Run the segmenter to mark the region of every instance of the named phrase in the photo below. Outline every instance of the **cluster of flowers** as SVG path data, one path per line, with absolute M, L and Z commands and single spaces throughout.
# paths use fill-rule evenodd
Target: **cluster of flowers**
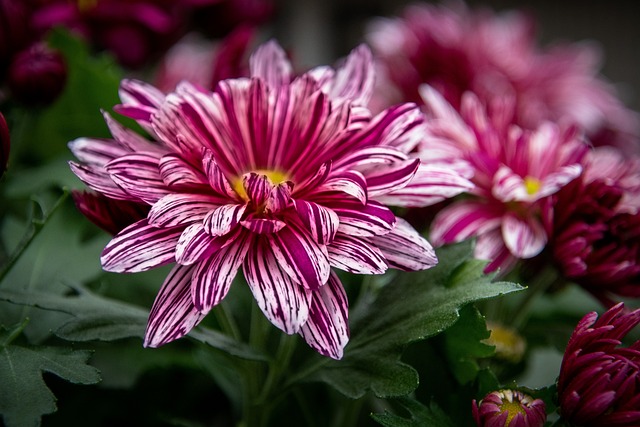
M 486 270 L 507 274 L 524 262 L 551 262 L 565 279 L 578 283 L 611 309 L 597 321 L 595 312 L 581 320 L 567 347 L 558 383 L 561 416 L 577 425 L 634 425 L 640 422 L 640 343 L 619 349 L 620 340 L 640 321 L 640 311 L 627 313 L 616 297 L 640 297 L 640 162 L 638 158 L 639 119 L 618 100 L 612 86 L 598 77 L 597 62 L 590 49 L 567 44 L 547 51 L 537 47 L 530 19 L 516 14 L 502 16 L 471 11 L 459 2 L 447 6 L 413 5 L 399 18 L 377 20 L 369 29 L 368 44 L 355 48 L 337 69 L 323 66 L 298 74 L 279 45 L 273 41 L 261 45 L 246 62 L 249 32 L 237 31 L 218 50 L 217 65 L 194 76 L 182 74 L 167 56 L 155 87 L 137 80 L 123 80 L 116 112 L 137 121 L 149 138 L 124 127 L 105 112 L 112 139 L 78 138 L 69 145 L 79 162 L 71 162 L 71 169 L 92 191 L 73 193 L 78 208 L 95 223 L 115 235 L 101 254 L 103 269 L 115 272 L 139 272 L 175 262 L 152 307 L 144 346 L 157 347 L 186 335 L 226 296 L 237 273 L 241 270 L 263 314 L 286 334 L 298 333 L 318 353 L 340 360 L 349 337 L 347 296 L 334 268 L 357 274 L 381 274 L 390 268 L 412 271 L 430 268 L 438 262 L 430 243 L 413 228 L 426 229 L 434 246 L 476 238 L 475 257 L 489 261 Z M 119 52 L 123 39 L 131 40 L 133 29 L 144 29 L 156 44 L 179 26 L 163 2 L 125 2 L 131 9 L 117 28 L 92 24 L 100 44 Z M 473 407 L 478 426 L 543 426 L 546 416 L 543 403 L 513 389 L 493 392 Z M 124 10 L 116 0 L 103 2 L 47 3 L 35 16 L 46 28 L 57 22 L 79 23 Z M 424 217 L 412 225 L 389 207 L 429 208 L 436 213 L 431 222 Z M 142 42 L 119 56 L 125 65 L 140 65 L 152 48 Z M 19 59 L 14 51 L 0 51 L 3 61 Z M 173 51 L 180 63 L 196 51 Z M 9 148 L 2 121 L 3 160 Z M 15 37 L 20 28 L 6 27 L 4 36 Z M 0 1 L 4 10 L 22 3 Z

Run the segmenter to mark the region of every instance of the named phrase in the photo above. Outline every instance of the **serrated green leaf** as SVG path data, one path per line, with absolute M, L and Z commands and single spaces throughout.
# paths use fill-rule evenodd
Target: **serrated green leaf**
M 376 299 L 359 319 L 354 320 L 352 326 L 352 338 L 345 350 L 345 357 L 340 361 L 327 361 L 310 377 L 329 383 L 345 395 L 354 398 L 360 398 L 370 389 L 380 398 L 407 395 L 418 386 L 418 376 L 413 368 L 399 361 L 403 348 L 409 343 L 436 335 L 452 326 L 459 319 L 459 310 L 467 304 L 521 290 L 519 285 L 507 282 L 492 282 L 493 276 L 482 274 L 483 264 L 467 258 L 471 255 L 468 244 L 460 244 L 438 250 L 440 265 L 431 270 L 407 275 L 384 287 Z
M 482 340 L 488 338 L 490 334 L 486 327 L 486 324 L 483 317 L 477 309 L 473 306 L 469 305 L 460 310 L 460 319 L 444 332 L 441 337 L 444 350 L 448 363 L 448 367 L 452 372 L 456 379 L 460 384 L 464 384 L 473 381 L 478 373 L 480 369 L 475 359 L 489 357 L 493 355 L 495 350 L 494 346 L 485 344 Z
M 380 414 L 371 414 L 373 419 L 385 427 L 455 427 L 453 422 L 436 404 L 432 403 L 428 407 L 413 399 L 409 398 L 395 399 L 399 404 L 409 412 L 410 418 L 406 418 L 387 412 Z
M 0 347 L 0 411 L 7 427 L 25 427 L 38 426 L 42 415 L 51 413 L 56 411 L 55 398 L 44 381 L 42 376 L 43 372 L 49 372 L 67 381 L 78 384 L 93 384 L 100 381 L 100 376 L 98 370 L 86 364 L 91 354 L 87 351 L 75 351 L 69 348 L 53 347 L 23 347 L 10 344 Z M 12 334 L 11 330 L 1 334 L 6 337 Z

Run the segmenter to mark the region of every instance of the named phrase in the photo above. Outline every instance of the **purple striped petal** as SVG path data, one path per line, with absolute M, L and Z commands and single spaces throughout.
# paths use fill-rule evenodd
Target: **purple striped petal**
M 78 138 L 68 143 L 68 147 L 77 159 L 88 165 L 103 166 L 115 159 L 130 154 L 127 150 L 119 145 L 116 141 L 109 139 L 85 138 Z
M 429 242 L 425 239 L 407 222 L 399 217 L 396 227 L 388 234 L 371 238 L 371 242 L 377 246 L 382 252 L 390 267 L 406 271 L 415 271 L 427 269 L 436 265 L 438 261 L 435 252 Z
M 208 179 L 209 184 L 216 192 L 233 200 L 239 200 L 239 197 L 231 186 L 214 159 L 213 152 L 209 150 L 204 150 L 203 159 L 203 165 L 204 171 Z
M 277 42 L 271 40 L 261 45 L 251 56 L 249 63 L 251 76 L 260 78 L 264 80 L 271 86 L 275 88 L 285 85 L 289 83 L 293 74 L 293 71 L 284 51 Z
M 238 228 L 233 237 L 230 238 L 231 243 L 221 248 L 212 256 L 199 263 L 193 275 L 192 290 L 193 303 L 197 309 L 203 312 L 208 312 L 211 308 L 219 303 L 226 295 L 236 275 L 239 268 L 243 262 L 248 249 L 252 240 L 251 235 L 242 228 Z
M 263 234 L 276 233 L 287 225 L 284 221 L 278 219 L 272 218 L 263 218 L 258 216 L 254 214 L 250 214 L 247 218 L 241 221 L 240 224 L 247 229 L 255 233 L 259 234 Z
M 116 120 L 111 117 L 107 112 L 103 112 L 103 116 L 113 138 L 125 149 L 130 152 L 139 152 L 144 151 L 157 153 L 158 155 L 166 154 L 167 149 L 154 142 L 148 140 L 137 133 L 125 127 Z
M 408 155 L 394 148 L 388 147 L 367 147 L 350 153 L 349 153 L 334 164 L 335 169 L 348 168 L 366 169 L 372 166 L 387 165 L 393 164 L 397 162 L 401 162 L 409 159 Z
M 332 165 L 331 160 L 327 162 L 322 164 L 315 173 L 311 176 L 296 183 L 295 189 L 298 196 L 302 194 L 306 194 L 307 190 L 311 190 L 312 191 L 321 186 L 328 178 L 330 174 L 332 169 Z
M 130 154 L 114 160 L 110 162 L 106 165 L 106 169 L 111 175 L 114 182 L 120 186 L 128 193 L 148 203 L 154 203 L 164 196 L 170 193 L 160 176 L 159 165 L 159 160 L 156 155 L 148 153 L 140 153 L 138 154 Z
M 299 332 L 309 346 L 313 348 L 321 354 L 336 359 L 342 359 L 344 348 L 348 342 L 350 334 L 348 323 L 348 300 L 343 287 L 336 274 L 332 272 L 326 285 L 313 293 L 309 317 Z
M 512 254 L 519 258 L 527 259 L 538 255 L 544 248 L 547 242 L 547 235 L 541 223 L 534 218 L 523 218 L 512 213 L 508 213 L 503 217 L 502 226 L 502 234 L 505 244 Z
M 158 347 L 182 337 L 188 333 L 204 318 L 206 314 L 197 310 L 192 302 L 191 291 L 191 284 L 194 266 L 188 266 L 176 265 L 166 278 L 153 304 L 145 334 L 144 347 Z
M 345 171 L 332 175 L 321 187 L 319 187 L 316 193 L 336 191 L 345 193 L 352 196 L 358 200 L 363 204 L 366 204 L 367 200 L 367 181 L 362 173 L 355 171 Z
M 206 232 L 202 223 L 198 222 L 190 225 L 184 229 L 177 242 L 175 250 L 176 262 L 183 265 L 190 265 L 200 261 L 214 253 L 222 247 L 227 241 L 227 236 L 215 237 Z
M 182 189 L 209 187 L 207 177 L 200 171 L 196 169 L 179 155 L 174 153 L 170 153 L 162 157 L 159 163 L 160 176 L 166 186 L 176 187 Z
M 163 197 L 152 206 L 148 216 L 149 220 L 149 224 L 158 227 L 163 227 L 184 226 L 197 221 L 202 221 L 208 213 L 220 205 L 221 199 L 217 197 L 201 194 L 177 193 L 172 193 Z
M 392 230 L 396 222 L 396 216 L 388 208 L 381 204 L 371 200 L 364 206 L 359 203 L 346 200 L 342 200 L 338 203 L 332 204 L 324 204 L 338 214 L 340 222 L 338 231 L 349 235 L 360 236 L 373 236 L 385 234 Z
M 131 118 L 139 122 L 146 129 L 151 122 L 151 118 L 162 104 L 166 96 L 161 91 L 149 84 L 136 80 L 125 79 L 121 83 L 119 94 L 122 104 L 114 107 L 114 111 Z
M 233 204 L 227 204 L 215 208 L 209 212 L 204 219 L 204 223 L 203 223 L 205 232 L 215 237 L 225 235 L 234 227 L 239 223 L 246 209 L 247 205 Z
M 146 271 L 175 261 L 176 244 L 182 232 L 180 228 L 158 228 L 148 224 L 147 218 L 132 224 L 121 231 L 106 245 L 101 256 L 101 262 L 104 270 L 119 273 L 128 273 Z
M 312 292 L 298 285 L 285 270 L 270 247 L 270 243 L 263 239 L 258 239 L 247 255 L 243 269 L 245 277 L 258 305 L 270 322 L 288 334 L 296 333 L 307 320 L 309 313 L 309 305 L 311 301 Z
M 137 198 L 127 193 L 121 188 L 111 179 L 111 175 L 107 173 L 103 167 L 97 167 L 81 165 L 74 162 L 69 162 L 70 169 L 78 178 L 93 190 L 104 195 L 105 196 L 114 199 L 132 201 L 141 201 Z
M 376 246 L 369 243 L 366 238 L 350 236 L 339 233 L 328 248 L 330 262 L 332 267 L 338 268 L 352 273 L 361 274 L 382 274 L 387 270 L 388 266 L 384 256 L 380 250 Z
M 339 224 L 339 218 L 337 214 L 331 210 L 316 203 L 303 200 L 294 200 L 294 206 L 298 215 L 306 229 L 311 233 L 311 235 L 318 244 L 330 244 L 333 240 L 336 234 Z
M 371 171 L 366 173 L 367 190 L 370 197 L 374 197 L 388 193 L 393 190 L 400 189 L 409 183 L 415 175 L 419 167 L 420 163 L 420 159 L 412 159 L 397 163 L 391 166 L 384 166 L 376 168 Z
M 362 44 L 351 51 L 343 66 L 338 69 L 332 81 L 328 92 L 332 101 L 347 101 L 355 105 L 367 106 L 373 92 L 375 77 L 372 54 L 370 50 L 366 45 Z
M 398 190 L 394 190 L 384 195 L 375 197 L 375 200 L 380 202 L 386 205 L 408 207 L 420 207 L 429 206 L 444 200 L 469 191 L 474 188 L 474 184 L 457 170 L 444 164 L 434 165 L 421 163 L 415 175 L 407 185 Z
M 273 185 L 266 175 L 251 172 L 246 174 L 242 177 L 244 189 L 248 198 L 254 205 L 259 206 L 265 204 L 270 196 Z
M 265 208 L 265 213 L 275 213 L 283 211 L 289 207 L 291 203 L 291 195 L 293 187 L 293 183 L 286 181 L 272 187 L 270 195 L 266 203 Z
M 267 234 L 267 239 L 281 268 L 297 283 L 308 289 L 315 290 L 325 284 L 328 279 L 330 268 L 327 250 L 326 246 L 318 244 L 308 232 L 293 224 L 289 224 L 275 234 Z
M 444 244 L 458 242 L 465 240 L 473 236 L 477 236 L 496 228 L 499 228 L 502 221 L 503 210 L 499 207 L 475 201 L 459 201 L 445 208 L 437 214 L 433 222 L 430 234 L 430 239 L 433 244 L 437 246 Z

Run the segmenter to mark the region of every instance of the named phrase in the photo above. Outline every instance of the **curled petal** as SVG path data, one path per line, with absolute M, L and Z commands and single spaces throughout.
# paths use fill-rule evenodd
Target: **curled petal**
M 332 242 L 339 226 L 339 218 L 337 214 L 330 209 L 313 202 L 302 200 L 294 200 L 294 205 L 297 213 L 306 229 L 310 232 L 312 236 L 318 244 L 328 244 Z
M 539 254 L 544 248 L 547 242 L 547 235 L 542 224 L 533 218 L 522 218 L 514 214 L 508 214 L 504 216 L 502 224 L 502 234 L 505 243 L 513 255 L 519 258 L 527 259 Z
M 125 149 L 130 152 L 138 152 L 143 151 L 150 152 L 154 152 L 160 155 L 166 153 L 167 149 L 154 142 L 148 140 L 137 133 L 127 128 L 111 117 L 107 112 L 103 112 L 103 116 L 113 138 Z
M 357 202 L 343 200 L 333 205 L 328 206 L 337 213 L 340 220 L 338 231 L 349 235 L 360 236 L 373 236 L 385 234 L 392 230 L 396 222 L 396 216 L 386 207 L 379 203 L 370 200 L 367 205 L 363 206 Z
M 265 209 L 265 213 L 277 213 L 284 210 L 288 208 L 291 202 L 291 196 L 293 185 L 290 181 L 286 181 L 272 187 L 271 192 L 266 204 Z
M 299 333 L 309 345 L 321 354 L 336 359 L 342 359 L 344 348 L 349 340 L 350 333 L 348 323 L 348 300 L 343 287 L 336 274 L 332 272 L 326 285 L 314 292 L 309 316 Z
M 461 201 L 453 204 L 440 211 L 434 220 L 430 235 L 430 240 L 437 246 L 448 243 L 459 242 L 467 239 L 473 236 L 477 236 L 496 228 L 500 227 L 503 212 L 499 209 L 487 204 L 474 201 Z
M 350 236 L 339 233 L 328 248 L 330 262 L 332 267 L 339 268 L 346 271 L 357 274 L 382 274 L 387 270 L 388 266 L 385 257 L 379 248 L 369 242 L 366 238 Z
M 191 292 L 191 282 L 195 266 L 188 266 L 176 265 L 166 278 L 153 304 L 145 334 L 144 347 L 158 347 L 184 336 L 204 318 L 206 314 L 196 309 L 192 301 Z
M 141 81 L 126 79 L 121 82 L 119 93 L 122 104 L 114 107 L 114 111 L 138 121 L 145 129 L 149 129 L 152 116 L 153 116 L 163 103 L 165 96 L 161 91 L 150 85 Z
M 428 269 L 436 265 L 438 261 L 435 252 L 429 242 L 417 233 L 417 231 L 407 222 L 401 218 L 397 218 L 398 222 L 391 232 L 383 236 L 376 236 L 371 238 L 371 242 L 377 246 L 385 257 L 390 267 L 406 271 L 415 271 Z
M 178 154 L 171 153 L 162 157 L 159 164 L 160 175 L 166 186 L 177 187 L 182 189 L 189 188 L 202 188 L 208 184 L 207 178 L 203 173 L 196 169 L 186 161 Z
M 333 175 L 314 193 L 330 192 L 335 191 L 345 193 L 357 199 L 364 205 L 367 201 L 367 181 L 361 172 L 354 171 L 344 171 Z
M 246 209 L 246 205 L 234 204 L 227 204 L 222 206 L 217 207 L 209 212 L 204 219 L 203 223 L 205 232 L 215 237 L 224 235 L 226 234 L 239 223 Z
M 370 197 L 374 197 L 385 194 L 397 189 L 401 189 L 409 183 L 415 175 L 419 167 L 420 159 L 412 159 L 389 166 L 382 166 L 366 173 L 367 191 Z
M 203 167 L 210 186 L 219 194 L 227 197 L 231 199 L 237 199 L 238 196 L 229 183 L 227 179 L 217 164 L 214 158 L 213 151 L 204 149 L 203 158 Z
M 149 213 L 149 224 L 158 227 L 164 227 L 185 226 L 194 222 L 202 221 L 208 213 L 217 207 L 220 203 L 220 199 L 213 196 L 209 196 L 200 194 L 178 193 L 172 193 L 163 197 L 153 205 Z

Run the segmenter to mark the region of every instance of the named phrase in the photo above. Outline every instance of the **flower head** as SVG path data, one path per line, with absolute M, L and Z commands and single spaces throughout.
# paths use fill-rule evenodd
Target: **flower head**
M 597 313 L 593 312 L 583 317 L 570 337 L 563 359 L 557 385 L 561 417 L 573 425 L 589 427 L 616 427 L 640 425 L 640 340 L 628 347 L 620 347 L 621 341 L 632 329 L 640 323 L 640 309 L 630 312 L 625 312 L 623 303 L 619 303 L 607 311 L 598 319 Z
M 149 141 L 105 115 L 114 139 L 80 138 L 69 145 L 81 163 L 71 163 L 72 171 L 92 189 L 108 198 L 150 205 L 149 215 L 120 231 L 102 251 L 102 267 L 112 272 L 136 272 L 175 262 L 152 308 L 144 344 L 153 348 L 185 335 L 226 295 L 238 269 L 242 269 L 251 291 L 267 319 L 287 333 L 300 333 L 310 346 L 325 355 L 340 359 L 349 337 L 346 294 L 332 267 L 359 274 L 380 274 L 390 267 L 407 270 L 427 269 L 437 262 L 430 244 L 378 200 L 403 202 L 411 193 L 400 191 L 418 171 L 419 161 L 408 156 L 422 136 L 423 117 L 417 106 L 403 103 L 374 117 L 363 107 L 370 96 L 372 77 L 371 56 L 364 46 L 354 50 L 340 70 L 321 67 L 294 79 L 284 52 L 274 41 L 261 46 L 250 59 L 251 78 L 223 79 L 212 93 L 184 82 L 169 96 L 142 82 L 124 81 L 120 92 L 123 103 L 116 110 L 136 120 L 155 140 Z M 438 174 L 431 180 L 438 188 Z
M 477 404 L 475 399 L 472 404 L 472 409 L 474 418 L 478 427 L 542 427 L 546 420 L 545 403 L 540 399 L 534 399 L 519 391 L 506 389 L 492 392 L 487 395 Z
M 581 161 L 588 149 L 574 128 L 564 129 L 547 121 L 531 131 L 513 124 L 514 106 L 511 97 L 485 105 L 473 94 L 468 92 L 463 97 L 459 114 L 436 90 L 423 85 L 422 93 L 431 118 L 426 125 L 426 136 L 418 150 L 419 156 L 426 161 L 457 159 L 465 161 L 473 167 L 474 173 L 472 181 L 476 186 L 469 192 L 472 197 L 452 203 L 438 213 L 432 225 L 431 237 L 436 245 L 460 241 L 477 236 L 476 257 L 492 261 L 487 267 L 488 272 L 500 268 L 507 270 L 518 260 L 536 257 L 544 248 L 550 235 L 545 224 L 550 201 L 549 197 L 578 176 L 582 170 Z

